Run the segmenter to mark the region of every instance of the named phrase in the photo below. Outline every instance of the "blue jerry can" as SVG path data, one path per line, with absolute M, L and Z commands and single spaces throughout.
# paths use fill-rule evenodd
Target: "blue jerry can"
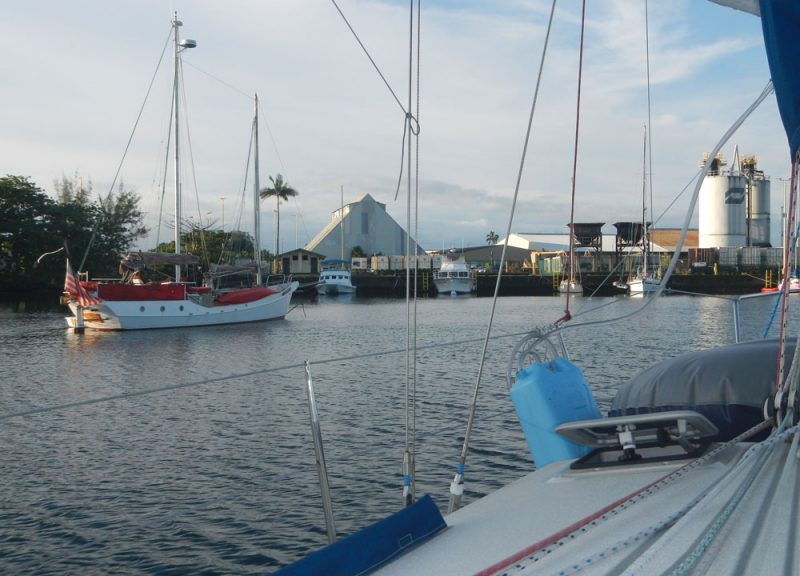
M 559 358 L 543 364 L 535 364 L 527 367 L 517 373 L 516 381 L 509 391 L 519 419 L 529 448 L 537 468 L 541 468 L 554 461 L 578 458 L 588 453 L 589 449 L 566 440 L 554 432 L 555 427 L 566 422 L 600 418 L 598 408 L 579 368 L 567 360 Z

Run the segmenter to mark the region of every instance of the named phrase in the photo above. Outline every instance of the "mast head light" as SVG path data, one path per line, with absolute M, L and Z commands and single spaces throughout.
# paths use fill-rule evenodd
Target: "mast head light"
M 186 38 L 179 41 L 179 46 L 184 49 L 194 48 L 197 46 L 197 42 L 194 40 Z

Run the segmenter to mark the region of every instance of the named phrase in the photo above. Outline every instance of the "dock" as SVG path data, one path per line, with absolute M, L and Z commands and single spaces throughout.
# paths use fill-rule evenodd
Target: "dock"
M 668 289 L 680 293 L 718 295 L 748 294 L 759 292 L 765 285 L 764 279 L 751 274 L 674 274 L 670 279 Z M 404 297 L 406 293 L 406 273 L 402 271 L 366 272 L 352 271 L 352 282 L 356 286 L 358 295 L 372 297 Z M 557 296 L 557 281 L 552 276 L 532 275 L 528 273 L 507 273 L 502 276 L 499 292 L 499 296 Z M 582 274 L 580 280 L 584 290 L 584 295 L 609 296 L 623 293 L 612 285 L 617 278 L 610 278 L 604 273 Z M 493 297 L 498 273 L 478 272 L 473 274 L 474 292 L 478 297 Z M 432 272 L 426 269 L 417 271 L 416 290 L 418 296 L 436 296 L 437 292 L 432 277 Z M 300 293 L 308 297 L 317 294 L 314 287 L 319 275 L 294 275 L 301 285 Z

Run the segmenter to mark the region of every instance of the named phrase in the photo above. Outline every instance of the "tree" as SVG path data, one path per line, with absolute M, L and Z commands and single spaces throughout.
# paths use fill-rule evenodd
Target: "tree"
M 140 198 L 134 191 L 126 188 L 123 182 L 120 182 L 116 192 L 112 191 L 104 198 L 100 198 L 95 208 L 97 215 L 96 235 L 92 250 L 95 256 L 93 258 L 95 269 L 100 268 L 106 271 L 117 269 L 120 254 L 126 252 L 137 239 L 146 235 L 149 230 L 143 225 L 144 215 L 139 208 Z
M 13 289 L 29 289 L 63 285 L 64 263 L 60 258 L 38 258 L 42 255 L 58 249 L 68 243 L 74 268 L 78 268 L 85 253 L 87 258 L 83 268 L 91 271 L 94 276 L 116 275 L 120 253 L 128 249 L 147 229 L 142 225 L 143 215 L 138 206 L 139 197 L 121 184 L 118 192 L 96 202 L 90 202 L 88 191 L 92 188 L 76 187 L 75 182 L 64 178 L 56 184 L 56 202 L 27 178 L 9 175 L 0 179 L 0 284 Z
M 74 204 L 87 207 L 91 204 L 90 199 L 93 186 L 90 178 L 84 186 L 83 178 L 76 172 L 72 179 L 68 179 L 64 174 L 61 179 L 54 181 L 54 187 L 56 191 L 56 201 L 62 204 Z
M 33 283 L 44 285 L 52 284 L 53 277 L 57 272 L 50 262 L 44 261 L 47 270 L 36 263 L 41 254 L 58 249 L 61 245 L 61 240 L 52 238 L 54 203 L 41 189 L 24 177 L 9 175 L 0 179 L 0 273 L 4 286 L 18 283 L 20 288 L 25 287 L 30 288 Z M 63 261 L 60 268 L 63 279 Z
M 274 179 L 271 175 L 269 179 L 272 183 L 272 187 L 260 190 L 260 197 L 264 199 L 276 197 L 277 210 L 275 251 L 276 255 L 280 253 L 279 233 L 280 229 L 280 200 L 287 201 L 289 197 L 294 197 L 298 195 L 298 191 L 290 187 L 283 179 L 282 174 L 277 174 Z
M 492 229 L 486 236 L 486 240 L 487 244 L 496 244 L 499 240 L 499 236 Z
M 366 257 L 366 254 L 361 247 L 357 245 L 352 248 L 351 253 L 351 258 L 364 257 Z

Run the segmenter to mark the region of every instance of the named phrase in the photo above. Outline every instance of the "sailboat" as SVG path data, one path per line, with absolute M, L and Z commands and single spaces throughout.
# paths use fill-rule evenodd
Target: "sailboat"
M 602 417 L 579 370 L 566 358 L 557 327 L 533 331 L 518 344 L 509 369 L 510 393 L 537 468 L 519 479 L 443 517 L 429 495 L 370 526 L 327 547 L 276 573 L 282 576 L 314 574 L 443 575 L 644 574 L 798 574 L 798 457 L 800 453 L 798 340 L 786 337 L 784 328 L 779 339 L 740 343 L 680 356 L 655 365 L 632 378 L 616 395 L 610 417 Z M 795 65 L 800 55 L 800 5 L 794 0 L 716 0 L 761 16 L 772 81 L 715 146 L 714 155 L 774 87 L 790 146 L 793 198 L 797 195 L 800 157 L 800 86 Z M 697 181 L 678 245 L 664 276 L 667 281 L 676 266 L 707 167 Z M 450 491 L 451 504 L 461 501 L 466 473 L 462 457 Z M 650 298 L 642 303 L 642 310 L 656 300 Z M 784 310 L 790 299 L 780 300 Z
M 645 128 L 643 151 L 643 171 L 642 194 L 642 252 L 640 265 L 636 271 L 629 278 L 627 282 L 627 288 L 630 294 L 635 295 L 643 295 L 655 293 L 658 289 L 661 280 L 654 275 L 649 267 L 649 248 L 650 244 L 649 225 L 647 221 L 646 194 L 647 172 L 646 174 L 647 162 L 647 129 Z
M 63 302 L 69 306 L 72 316 L 66 318 L 68 326 L 76 330 L 131 330 L 157 328 L 191 327 L 260 321 L 283 318 L 288 312 L 292 295 L 299 286 L 299 282 L 282 278 L 274 284 L 262 280 L 260 245 L 258 155 L 258 100 L 256 95 L 253 129 L 254 147 L 254 217 L 255 225 L 254 266 L 236 270 L 217 270 L 218 274 L 208 274 L 202 286 L 184 280 L 185 267 L 197 264 L 199 260 L 196 256 L 181 252 L 181 184 L 180 175 L 179 100 L 180 59 L 182 51 L 197 46 L 194 40 L 180 38 L 179 29 L 182 25 L 175 13 L 172 21 L 174 68 L 172 123 L 174 140 L 175 206 L 174 229 L 175 254 L 136 252 L 123 255 L 121 265 L 123 276 L 117 281 L 79 281 L 68 261 Z M 174 266 L 174 278 L 166 282 L 146 282 L 143 272 L 156 266 Z M 225 287 L 222 278 L 234 273 L 255 277 L 245 286 Z
M 575 259 L 574 245 L 573 244 L 574 241 L 571 237 L 567 266 L 567 272 L 564 278 L 559 283 L 558 289 L 559 293 L 582 294 L 583 290 L 581 283 L 576 277 L 576 272 L 574 263 Z

